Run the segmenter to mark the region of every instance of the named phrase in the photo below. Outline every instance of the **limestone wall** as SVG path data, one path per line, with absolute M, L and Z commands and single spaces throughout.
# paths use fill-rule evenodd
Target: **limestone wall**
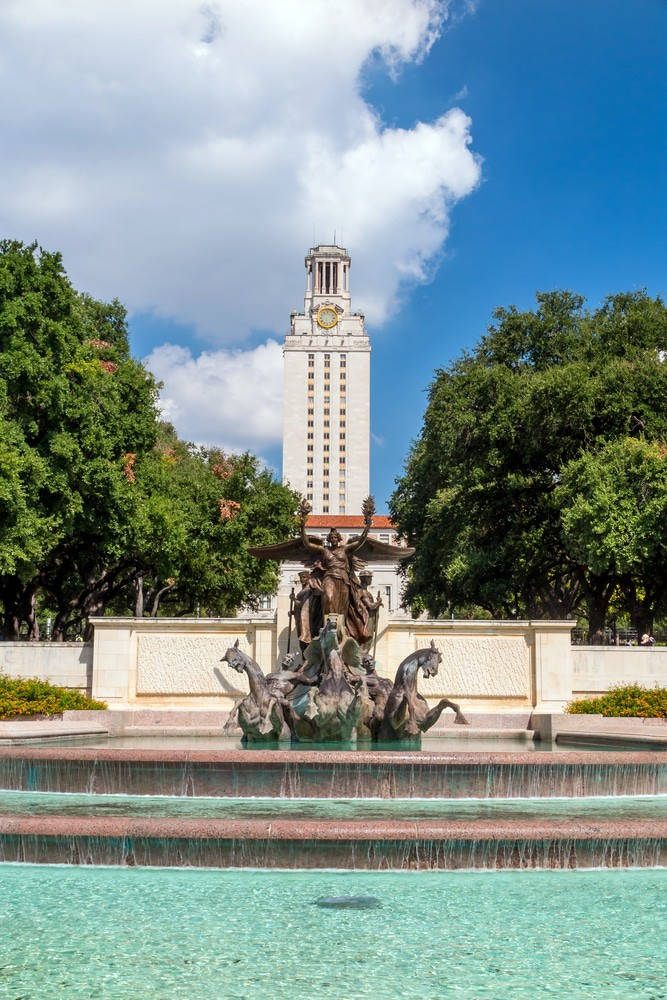
M 656 686 L 667 686 L 667 647 L 654 647 L 576 646 L 571 648 L 574 697 L 596 696 L 607 691 L 616 684 L 638 683 L 649 688 Z
M 69 642 L 63 643 L 41 642 L 16 642 L 2 641 L 0 645 L 0 673 L 13 677 L 39 678 L 63 687 L 77 689 L 85 693 L 90 690 L 92 677 L 93 643 Z
M 281 606 L 275 618 L 197 619 L 95 619 L 95 645 L 93 669 L 93 695 L 116 705 L 206 708 L 227 705 L 248 689 L 245 675 L 236 673 L 220 661 L 226 649 L 238 639 L 240 647 L 255 659 L 266 673 L 276 668 L 286 648 L 288 630 Z M 469 622 L 390 620 L 384 617 L 380 622 L 376 654 L 378 672 L 393 679 L 401 659 L 434 640 L 444 656 L 438 676 L 421 682 L 421 690 L 430 700 L 449 695 L 482 708 L 560 707 L 570 696 L 570 624 L 561 622 Z
M 109 618 L 95 619 L 95 643 L 28 643 L 0 642 L 0 672 L 12 676 L 39 677 L 63 686 L 86 691 L 114 706 L 137 706 L 171 708 L 228 708 L 247 688 L 246 678 L 220 662 L 227 648 L 238 639 L 240 647 L 255 659 L 266 673 L 276 668 L 286 648 L 288 634 L 286 608 L 281 602 L 274 616 L 247 616 L 230 619 L 147 619 Z M 431 701 L 450 696 L 472 710 L 489 711 L 559 710 L 572 698 L 600 694 L 619 682 L 667 686 L 667 648 L 570 646 L 570 622 L 413 620 L 387 617 L 382 611 L 376 650 L 378 672 L 392 679 L 402 658 L 434 641 L 443 655 L 438 676 L 420 682 L 420 690 Z
M 237 673 L 221 661 L 226 650 L 238 640 L 239 646 L 268 671 L 274 668 L 277 657 L 276 624 L 273 618 L 255 618 L 247 616 L 230 619 L 148 619 L 108 618 L 94 619 L 93 696 L 114 705 L 136 705 L 168 707 L 227 707 L 248 689 L 246 675 Z

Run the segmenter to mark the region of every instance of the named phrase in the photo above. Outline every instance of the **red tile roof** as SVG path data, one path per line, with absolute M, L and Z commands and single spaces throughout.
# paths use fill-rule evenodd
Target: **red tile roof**
M 362 515 L 341 515 L 329 514 L 315 515 L 311 514 L 307 520 L 307 527 L 312 528 L 363 528 L 364 524 L 364 520 Z M 388 529 L 395 530 L 395 526 L 390 517 L 385 515 L 375 515 L 372 519 L 372 529 Z

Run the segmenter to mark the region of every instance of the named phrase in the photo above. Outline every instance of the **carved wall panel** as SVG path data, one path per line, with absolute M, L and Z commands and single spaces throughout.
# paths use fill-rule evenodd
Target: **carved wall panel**
M 217 635 L 173 634 L 139 634 L 137 638 L 137 695 L 191 695 L 204 696 L 217 695 L 238 696 L 248 692 L 247 676 L 232 670 L 227 664 L 219 662 L 225 652 L 238 638 L 240 649 L 252 656 L 253 651 L 245 633 Z
M 419 691 L 426 697 L 476 697 L 531 698 L 531 656 L 530 645 L 523 635 L 490 635 L 486 636 L 464 635 L 441 636 L 421 635 L 416 638 L 418 647 L 429 646 L 432 637 L 443 656 L 437 676 L 430 678 L 419 677 Z

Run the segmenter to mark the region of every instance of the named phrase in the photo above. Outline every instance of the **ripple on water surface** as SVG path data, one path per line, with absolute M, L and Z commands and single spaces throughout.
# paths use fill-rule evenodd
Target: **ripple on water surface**
M 393 820 L 482 819 L 534 821 L 538 819 L 618 820 L 665 819 L 667 815 L 667 795 L 548 798 L 486 799 L 370 799 L 228 798 L 177 796 L 154 796 L 0 791 L 0 814 L 28 816 L 133 816 L 155 818 L 339 820 Z
M 0 866 L 0 890 L 3 902 L 0 941 L 0 996 L 33 1000 L 50 997 L 150 1000 L 157 998 L 285 1000 L 304 998 L 459 998 L 463 1000 L 530 1000 L 552 997 L 562 1000 L 657 1000 L 667 995 L 667 956 L 658 943 L 665 938 L 667 871 L 476 872 L 420 873 L 216 871 Z M 318 897 L 372 894 L 381 906 L 362 910 L 317 907 Z

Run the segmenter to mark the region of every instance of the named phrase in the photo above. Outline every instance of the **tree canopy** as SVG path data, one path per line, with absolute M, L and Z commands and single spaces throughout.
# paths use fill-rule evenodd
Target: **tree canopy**
M 569 292 L 538 293 L 536 310 L 497 309 L 493 324 L 475 348 L 435 374 L 422 427 L 389 505 L 399 529 L 417 549 L 406 590 L 406 601 L 422 600 L 433 614 L 474 602 L 495 616 L 553 617 L 587 616 L 592 634 L 600 638 L 611 599 L 628 609 L 641 628 L 664 603 L 667 568 L 665 501 L 665 464 L 667 456 L 667 310 L 661 300 L 639 292 L 610 295 L 597 310 L 587 310 L 582 297 Z
M 119 612 L 157 613 L 164 601 L 174 615 L 192 612 L 197 605 L 212 614 L 231 614 L 245 601 L 252 603 L 276 587 L 276 567 L 249 558 L 247 547 L 284 537 L 292 528 L 296 498 L 250 455 L 230 456 L 185 444 L 159 418 L 156 382 L 130 354 L 125 310 L 119 302 L 103 303 L 74 290 L 65 273 L 60 255 L 14 241 L 0 242 L 0 604 L 5 638 L 38 637 L 37 613 L 40 603 L 53 613 L 55 638 L 71 637 L 84 630 L 88 616 L 113 609 Z

